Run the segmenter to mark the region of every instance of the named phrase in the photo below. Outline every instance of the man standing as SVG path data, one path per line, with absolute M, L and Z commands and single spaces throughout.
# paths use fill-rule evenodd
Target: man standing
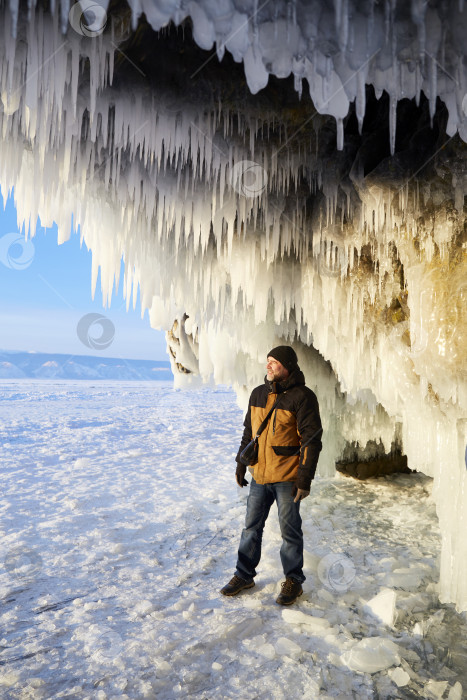
M 305 579 L 303 572 L 303 544 L 302 523 L 299 511 L 301 500 L 309 495 L 311 481 L 314 476 L 321 447 L 322 429 L 317 398 L 313 391 L 305 386 L 305 378 L 299 367 L 295 351 L 289 346 L 278 346 L 269 352 L 267 358 L 265 383 L 255 388 L 250 397 L 248 409 L 244 422 L 244 431 L 237 457 L 236 481 L 241 488 L 249 483 L 245 479 L 246 467 L 239 459 L 242 451 L 251 440 L 275 403 L 277 404 L 258 440 L 258 460 L 255 465 L 247 505 L 246 519 L 239 546 L 236 572 L 230 582 L 220 590 L 223 595 L 232 596 L 244 589 L 253 587 L 256 568 L 260 560 L 263 530 L 272 502 L 277 501 L 279 521 L 283 541 L 280 552 L 284 574 L 286 578 L 276 602 L 282 605 L 290 605 L 303 593 L 302 584 Z

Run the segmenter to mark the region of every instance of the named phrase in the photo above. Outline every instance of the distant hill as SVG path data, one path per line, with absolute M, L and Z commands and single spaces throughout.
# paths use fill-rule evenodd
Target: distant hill
M 109 380 L 157 380 L 172 381 L 173 377 L 169 361 L 132 360 L 125 359 L 91 356 L 26 352 L 19 352 L 0 350 L 0 379 L 41 378 Z

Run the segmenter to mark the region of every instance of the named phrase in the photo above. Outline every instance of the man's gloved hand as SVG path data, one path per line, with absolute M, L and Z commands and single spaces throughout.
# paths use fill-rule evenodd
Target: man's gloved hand
M 310 490 L 307 490 L 299 488 L 295 485 L 294 485 L 292 490 L 292 494 L 291 494 L 294 499 L 294 503 L 298 502 L 302 500 L 307 497 L 310 493 Z
M 237 462 L 236 474 L 236 478 L 237 484 L 241 487 L 247 486 L 249 482 L 244 478 L 245 476 L 247 466 Z

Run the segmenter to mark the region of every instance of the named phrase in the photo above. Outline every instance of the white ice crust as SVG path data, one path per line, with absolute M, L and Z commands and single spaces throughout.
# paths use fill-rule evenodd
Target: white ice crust
M 434 183 L 377 184 L 354 174 L 361 200 L 357 208 L 350 200 L 348 214 L 354 225 L 344 230 L 335 216 L 339 184 L 333 172 L 307 153 L 311 187 L 324 192 L 326 206 L 311 230 L 305 222 L 303 203 L 298 196 L 295 213 L 285 212 L 287 194 L 293 193 L 301 164 L 300 155 L 285 147 L 273 156 L 258 135 L 258 124 L 246 114 L 239 124 L 227 107 L 174 109 L 161 97 L 126 86 L 121 92 L 111 88 L 116 44 L 112 32 L 89 38 L 67 29 L 67 4 L 51 17 L 33 9 L 23 34 L 14 32 L 16 5 L 11 1 L 0 45 L 0 181 L 4 194 L 14 187 L 19 223 L 26 222 L 33 237 L 38 215 L 43 225 L 58 224 L 59 244 L 69 239 L 72 223 L 92 252 L 92 286 L 95 290 L 99 269 L 105 302 L 110 302 L 114 284 L 118 284 L 121 257 L 125 263 L 124 289 L 128 305 L 140 287 L 142 310 L 148 308 L 152 327 L 170 329 L 175 318 L 190 317 L 183 328 L 186 353 L 196 347 L 199 376 L 205 381 L 233 384 L 243 407 L 250 388 L 261 381 L 266 351 L 280 342 L 294 342 L 309 385 L 318 395 L 324 423 L 324 445 L 319 472 L 331 475 L 346 442 L 381 442 L 387 452 L 398 434 L 411 468 L 434 477 L 434 491 L 443 537 L 440 598 L 467 610 L 467 483 L 464 456 L 467 432 L 465 258 L 452 262 L 459 213 L 467 187 L 466 175 L 453 169 L 439 178 L 449 179 L 458 211 L 444 209 Z M 377 90 L 387 89 L 393 100 L 425 91 L 433 105 L 437 94 L 449 105 L 449 132 L 465 137 L 462 104 L 465 79 L 456 39 L 467 18 L 458 3 L 451 3 L 444 19 L 427 3 L 412 2 L 410 19 L 418 29 L 407 46 L 403 21 L 398 35 L 389 2 L 385 23 L 376 15 L 362 19 L 349 2 L 336 3 L 336 12 L 325 11 L 319 3 L 291 3 L 285 17 L 276 2 L 278 18 L 267 21 L 252 3 L 243 2 L 245 20 L 231 3 L 190 2 L 183 11 L 172 3 L 131 3 L 135 21 L 143 10 L 154 28 L 192 15 L 196 41 L 205 48 L 224 46 L 243 62 L 251 90 L 258 90 L 267 77 L 266 64 L 280 77 L 291 71 L 307 78 L 316 108 L 342 119 L 355 96 L 359 115 L 364 113 L 362 84 L 373 82 Z M 393 248 L 404 268 L 409 317 L 389 327 L 381 313 L 400 292 L 400 273 L 394 269 Z M 333 36 L 340 52 L 323 62 L 318 37 Z M 314 51 L 289 61 L 288 42 L 299 45 L 304 35 Z M 374 269 L 363 271 L 359 265 L 365 247 L 371 247 Z M 435 205 L 430 226 L 418 223 L 429 201 Z M 440 60 L 445 35 L 453 37 Z

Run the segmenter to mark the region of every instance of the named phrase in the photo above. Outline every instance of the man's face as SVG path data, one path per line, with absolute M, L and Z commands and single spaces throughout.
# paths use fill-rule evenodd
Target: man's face
M 278 361 L 272 357 L 268 356 L 267 359 L 266 370 L 267 368 L 267 379 L 270 381 L 279 382 L 285 379 L 289 376 L 289 371 Z

